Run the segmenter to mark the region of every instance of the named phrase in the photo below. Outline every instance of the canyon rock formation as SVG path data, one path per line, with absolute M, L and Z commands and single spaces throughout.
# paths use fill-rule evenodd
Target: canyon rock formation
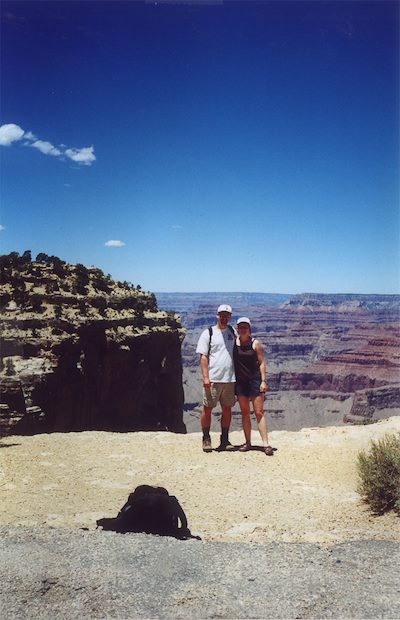
M 39 432 L 95 430 L 123 431 L 132 430 L 167 430 L 184 433 L 181 346 L 184 332 L 178 316 L 171 312 L 159 311 L 154 294 L 147 293 L 127 282 L 115 282 L 99 269 L 67 264 L 58 258 L 41 254 L 32 262 L 29 251 L 20 256 L 15 252 L 0 258 L 0 322 L 1 326 L 0 417 L 0 434 L 27 434 Z
M 195 353 L 196 343 L 201 330 L 215 322 L 216 307 L 221 303 L 231 303 L 233 310 L 232 324 L 240 316 L 250 316 L 254 335 L 262 341 L 266 355 L 269 390 L 265 405 L 271 430 L 278 429 L 297 430 L 305 426 L 328 426 L 347 422 L 364 423 L 400 413 L 400 295 L 327 295 L 322 294 L 280 295 L 254 293 L 167 294 L 157 293 L 157 300 L 165 307 L 174 307 L 180 312 L 187 334 L 182 346 L 186 411 L 185 418 L 189 430 L 199 403 L 201 399 L 197 357 Z M 193 431 L 198 429 L 197 421 L 193 420 Z
M 347 423 L 365 423 L 400 413 L 400 334 L 399 329 L 400 295 L 288 295 L 253 293 L 158 293 L 156 297 L 127 282 L 115 282 L 99 269 L 67 264 L 56 257 L 41 254 L 32 262 L 30 252 L 14 253 L 0 257 L 0 434 L 26 434 L 39 432 L 91 430 L 168 430 L 176 432 L 198 430 L 201 398 L 201 384 L 195 347 L 201 330 L 215 322 L 215 311 L 220 302 L 230 303 L 234 309 L 233 322 L 241 315 L 251 316 L 254 334 L 263 342 L 267 360 L 269 390 L 265 405 L 270 430 L 297 430 L 306 426 L 327 426 Z M 240 428 L 240 415 L 235 405 L 232 428 Z

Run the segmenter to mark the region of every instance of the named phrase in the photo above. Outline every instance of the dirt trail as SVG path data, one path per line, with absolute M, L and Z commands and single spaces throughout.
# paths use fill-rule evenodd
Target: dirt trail
M 356 491 L 357 477 L 355 464 L 358 451 L 386 433 L 400 431 L 400 416 L 366 426 L 303 429 L 299 432 L 276 431 L 270 434 L 270 442 L 277 450 L 272 458 L 255 449 L 247 453 L 232 452 L 204 454 L 201 449 L 201 437 L 199 433 L 180 435 L 162 432 L 117 433 L 91 432 L 8 437 L 0 441 L 0 524 L 61 526 L 66 528 L 95 527 L 96 518 L 115 515 L 133 488 L 144 483 L 164 486 L 179 499 L 187 515 L 192 533 L 200 535 L 203 540 L 262 542 L 273 541 L 318 543 L 324 545 L 359 539 L 370 539 L 400 541 L 400 520 L 394 513 L 375 518 L 361 501 Z M 230 436 L 233 444 L 242 444 L 242 434 L 234 431 Z M 215 432 L 212 445 L 217 446 L 219 436 Z M 253 431 L 254 445 L 261 444 Z

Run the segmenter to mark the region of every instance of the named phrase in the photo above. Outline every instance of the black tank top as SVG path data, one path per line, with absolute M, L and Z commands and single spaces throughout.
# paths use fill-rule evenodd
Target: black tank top
M 253 347 L 254 338 L 251 338 L 247 344 L 243 345 L 238 345 L 236 340 L 233 352 L 233 357 L 235 370 L 236 380 L 240 382 L 247 381 L 253 378 L 257 378 L 261 376 L 257 355 L 257 354 Z

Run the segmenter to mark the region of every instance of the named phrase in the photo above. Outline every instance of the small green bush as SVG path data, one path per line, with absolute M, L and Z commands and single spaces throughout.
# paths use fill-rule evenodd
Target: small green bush
M 374 512 L 378 514 L 382 514 L 387 511 L 393 509 L 400 511 L 400 434 L 387 434 L 377 441 L 371 441 L 370 451 L 362 451 L 358 454 L 357 467 L 359 476 L 358 491 Z

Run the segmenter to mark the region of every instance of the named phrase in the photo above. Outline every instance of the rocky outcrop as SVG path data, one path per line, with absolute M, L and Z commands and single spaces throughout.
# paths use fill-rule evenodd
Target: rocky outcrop
M 346 415 L 345 422 L 358 422 L 372 419 L 375 413 L 384 410 L 389 410 L 400 407 L 400 384 L 395 385 L 384 386 L 377 389 L 358 391 L 354 396 L 350 413 Z
M 158 310 L 155 297 L 128 283 L 115 282 L 98 269 L 66 264 L 55 257 L 46 257 L 33 262 L 14 253 L 0 258 L 1 280 L 1 314 L 0 431 L 1 435 L 61 431 L 102 430 L 122 431 L 131 430 L 167 430 L 184 433 L 181 345 L 184 334 L 178 315 Z

